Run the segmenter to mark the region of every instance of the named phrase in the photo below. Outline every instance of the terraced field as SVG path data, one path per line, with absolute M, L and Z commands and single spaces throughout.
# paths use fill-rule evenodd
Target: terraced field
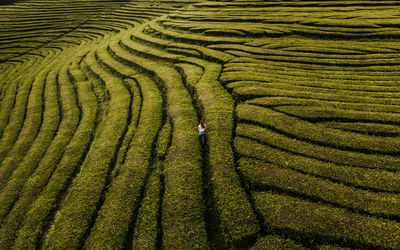
M 40 248 L 53 249 L 225 249 L 229 248 L 276 249 L 330 248 L 400 249 L 400 4 L 396 1 L 189 1 L 28 0 L 0 6 L 0 249 Z M 200 145 L 197 128 L 200 118 L 208 124 L 206 145 Z

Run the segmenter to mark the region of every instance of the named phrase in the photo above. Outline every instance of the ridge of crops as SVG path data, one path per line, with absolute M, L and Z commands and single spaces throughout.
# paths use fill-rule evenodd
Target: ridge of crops
M 187 1 L 31 0 L 0 4 L 0 248 L 93 249 L 266 249 L 400 249 L 400 60 L 400 14 L 398 1 L 213 1 L 191 0 Z M 198 137 L 197 125 L 201 119 L 207 123 L 206 143 L 202 144 Z

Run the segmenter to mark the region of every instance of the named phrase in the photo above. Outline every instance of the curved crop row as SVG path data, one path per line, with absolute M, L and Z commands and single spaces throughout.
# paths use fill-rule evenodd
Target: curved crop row
M 123 133 L 126 126 L 130 101 L 130 96 L 126 87 L 121 80 L 113 76 L 99 66 L 96 60 L 93 51 L 86 56 L 85 61 L 89 69 L 103 80 L 110 94 L 110 109 L 108 113 L 102 129 L 95 140 L 81 168 L 81 171 L 75 179 L 68 193 L 62 208 L 56 216 L 53 226 L 50 229 L 45 241 L 45 246 L 62 247 L 68 242 L 69 246 L 79 247 L 86 231 L 90 225 L 100 200 L 101 195 L 106 185 L 106 180 L 111 168 L 111 163 L 118 146 L 119 140 Z
M 381 104 L 386 105 L 400 105 L 399 99 L 395 98 L 377 98 L 365 96 L 356 96 L 338 95 L 334 93 L 321 93 L 309 91 L 299 91 L 289 90 L 274 88 L 270 88 L 257 86 L 245 87 L 240 86 L 232 90 L 232 94 L 241 100 L 249 100 L 254 98 L 267 97 L 265 96 L 278 97 L 288 97 L 310 99 L 332 101 L 351 103 Z
M 195 92 L 198 97 L 199 103 L 203 109 L 203 115 L 207 122 L 209 129 L 207 135 L 208 144 L 210 149 L 209 154 L 209 162 L 213 181 L 215 199 L 217 204 L 217 208 L 220 214 L 222 226 L 227 244 L 237 244 L 241 241 L 256 234 L 259 229 L 257 219 L 251 208 L 251 206 L 247 199 L 246 194 L 235 171 L 235 166 L 232 149 L 230 144 L 232 136 L 233 122 L 233 104 L 232 100 L 216 80 L 221 69 L 216 64 L 200 62 L 196 60 L 191 60 L 204 67 L 204 72 L 200 80 L 195 86 Z
M 314 121 L 317 120 L 321 121 L 326 120 L 341 120 L 356 121 L 373 122 L 387 124 L 399 124 L 400 118 L 399 114 L 386 114 L 381 112 L 361 111 L 352 111 L 335 108 L 331 108 L 327 107 L 325 109 L 320 107 L 313 107 L 291 106 L 282 106 L 276 107 L 274 109 L 289 115 L 295 116 L 301 119 Z
M 9 177 L 23 159 L 25 155 L 35 139 L 40 127 L 42 119 L 44 88 L 48 73 L 47 69 L 41 72 L 35 79 L 32 84 L 31 90 L 28 101 L 26 105 L 26 115 L 22 114 L 24 117 L 23 126 L 20 131 L 17 127 L 16 131 L 9 131 L 12 133 L 11 138 L 12 142 L 8 141 L 1 149 L 0 154 L 0 159 L 2 167 L 0 171 L 0 188 L 3 188 Z M 19 135 L 15 133 L 19 131 Z M 12 144 L 14 140 L 16 144 Z M 24 106 L 22 111 L 25 111 Z M 3 136 L 3 138 L 8 138 Z
M 319 237 L 323 240 L 328 242 L 337 243 L 345 242 L 353 247 L 359 248 L 368 247 L 398 248 L 400 243 L 399 223 L 382 219 L 373 218 L 355 213 L 342 208 L 337 208 L 327 205 L 322 205 L 287 196 L 265 192 L 256 192 L 254 196 L 257 208 L 258 208 L 272 231 L 285 231 L 293 237 L 299 237 L 304 240 L 314 237 Z M 385 228 L 384 232 L 381 228 Z
M 259 126 L 243 123 L 238 123 L 236 130 L 236 134 L 240 136 L 247 137 L 283 150 L 287 150 L 297 154 L 319 160 L 342 165 L 370 168 L 375 168 L 391 170 L 395 170 L 398 164 L 398 158 L 385 155 L 375 155 L 367 154 L 322 146 L 311 142 L 303 141 L 298 138 L 294 138 L 289 135 L 273 129 L 264 128 Z
M 58 77 L 61 107 L 61 120 L 56 134 L 45 154 L 42 158 L 37 168 L 25 183 L 22 178 L 17 179 L 20 184 L 24 183 L 23 189 L 19 190 L 15 184 L 13 190 L 2 189 L 7 197 L 7 201 L 12 201 L 11 198 L 19 193 L 18 198 L 14 204 L 12 209 L 4 222 L 0 231 L 0 245 L 5 248 L 11 247 L 13 236 L 24 218 L 24 214 L 28 212 L 30 205 L 35 198 L 39 196 L 40 192 L 50 177 L 61 158 L 67 145 L 68 145 L 72 137 L 79 122 L 79 110 L 77 106 L 77 102 L 74 90 L 67 73 L 67 64 L 62 68 Z M 0 210 L 1 212 L 6 206 L 7 202 L 3 201 Z M 2 200 L 2 193 L 0 196 L 0 200 Z M 4 240 L 6 236 L 9 240 Z
M 165 167 L 165 191 L 162 210 L 164 218 L 163 223 L 164 232 L 163 243 L 165 247 L 169 247 L 186 245 L 187 246 L 200 247 L 206 245 L 206 238 L 203 217 L 203 209 L 201 194 L 201 174 L 199 154 L 199 146 L 193 147 L 198 144 L 197 137 L 193 130 L 188 129 L 196 126 L 196 122 L 195 113 L 191 104 L 190 98 L 184 87 L 179 74 L 171 68 L 160 64 L 157 68 L 147 59 L 142 59 L 132 55 L 130 61 L 134 62 L 146 69 L 157 74 L 165 84 L 167 99 L 168 114 L 171 118 L 173 128 L 172 141 L 166 160 Z M 123 59 L 123 55 L 119 55 Z
M 132 249 L 153 249 L 157 248 L 158 240 L 161 230 L 159 227 L 160 210 L 162 190 L 162 174 L 161 163 L 155 164 L 151 174 L 149 177 L 145 192 L 143 201 L 137 213 L 137 220 L 135 224 L 135 229 L 133 234 L 132 245 Z
M 286 167 L 305 173 L 314 175 L 319 177 L 323 177 L 336 182 L 342 182 L 349 185 L 372 190 L 391 192 L 398 192 L 400 188 L 398 181 L 400 177 L 398 173 L 385 171 L 374 169 L 369 169 L 354 167 L 349 167 L 325 162 L 308 157 L 306 157 L 276 148 L 261 144 L 249 139 L 237 136 L 234 143 L 235 149 L 239 154 L 269 162 L 282 167 Z
M 115 46 L 111 48 L 117 57 L 128 63 L 132 63 L 158 76 L 163 83 L 166 89 L 168 113 L 170 115 L 173 126 L 172 143 L 166 158 L 165 169 L 165 192 L 163 202 L 163 219 L 164 234 L 163 241 L 165 246 L 182 245 L 203 246 L 206 244 L 206 240 L 202 210 L 203 208 L 201 196 L 201 173 L 198 147 L 193 148 L 193 145 L 198 145 L 197 137 L 193 131 L 187 128 L 196 127 L 195 114 L 189 96 L 181 81 L 180 75 L 173 69 L 161 64 L 155 65 L 149 60 L 133 54 L 125 54 L 121 48 Z M 127 39 L 123 37 L 124 47 L 130 50 L 137 47 L 130 47 Z M 173 203 L 178 205 L 173 205 L 174 209 L 169 208 Z M 190 241 L 184 240 L 185 237 L 189 237 Z M 179 209 L 185 209 L 185 212 L 181 211 Z M 185 189 L 181 188 L 185 185 Z
M 272 82 L 268 80 L 263 77 L 257 76 L 257 74 L 252 74 L 252 77 L 244 76 L 243 78 L 243 72 L 238 72 L 235 81 L 226 85 L 228 88 L 239 89 L 260 90 L 262 95 L 264 91 L 264 95 L 268 95 L 268 89 L 276 89 L 284 91 L 291 90 L 289 91 L 304 92 L 317 92 L 318 90 L 318 95 L 326 95 L 345 96 L 356 99 L 368 95 L 372 99 L 382 99 L 388 102 L 397 100 L 400 93 L 396 92 L 388 91 L 380 91 L 358 90 L 351 89 L 347 91 L 346 87 L 342 88 L 339 87 L 335 88 L 314 87 L 309 83 L 299 85 L 293 82 L 280 82 L 277 80 Z M 225 74 L 222 80 L 227 82 L 227 74 Z
M 368 112 L 378 113 L 384 116 L 396 116 L 400 111 L 400 105 L 390 104 L 385 105 L 383 104 L 366 103 L 348 102 L 339 101 L 331 100 L 322 100 L 311 98 L 299 98 L 291 97 L 280 96 L 276 97 L 271 97 L 255 98 L 245 102 L 249 104 L 270 108 L 283 107 L 289 106 L 290 107 L 313 107 L 318 108 L 325 107 L 328 109 L 338 109 L 342 110 Z M 381 119 L 379 116 L 377 119 Z
M 399 192 L 400 188 L 399 159 L 400 68 L 398 3 L 394 1 L 231 1 L 224 2 L 174 1 L 163 0 L 154 2 L 59 0 L 33 0 L 0 7 L 0 247 L 5 248 L 154 248 L 179 249 L 266 248 L 321 249 L 344 248 L 399 248 Z M 207 123 L 206 144 L 200 144 L 197 128 L 200 118 Z
M 233 155 L 230 143 L 231 133 L 233 125 L 233 120 L 232 116 L 233 104 L 232 100 L 218 82 L 217 79 L 221 69 L 218 65 L 191 57 L 187 57 L 163 52 L 155 48 L 146 47 L 146 53 L 153 57 L 174 62 L 181 62 L 188 63 L 200 66 L 203 70 L 203 74 L 199 76 L 197 82 L 194 82 L 189 86 L 197 97 L 197 101 L 202 111 L 202 114 L 207 121 L 210 128 L 208 135 L 208 142 L 211 149 L 209 153 L 209 161 L 212 177 L 215 181 L 214 185 L 216 202 L 219 204 L 217 208 L 221 217 L 223 231 L 225 232 L 226 244 L 239 243 L 240 241 L 257 233 L 258 229 L 257 221 L 253 213 L 244 191 L 235 172 Z M 141 41 L 146 41 L 158 46 L 173 45 L 178 48 L 190 46 L 180 43 L 171 43 L 136 32 L 133 34 L 139 36 Z M 227 190 L 235 190 L 233 194 L 227 195 Z M 218 58 L 218 52 L 214 57 L 220 60 L 225 57 Z M 237 211 L 237 214 L 232 214 L 232 210 Z M 186 78 L 191 77 L 191 74 L 187 74 Z M 135 50 L 139 47 L 135 45 Z M 209 55 L 213 52 L 208 51 Z
M 130 123 L 120 147 L 116 161 L 116 165 L 113 171 L 112 176 L 114 177 L 118 174 L 120 166 L 122 166 L 126 160 L 126 156 L 133 138 L 136 132 L 138 124 L 139 119 L 141 112 L 143 100 L 143 95 L 140 87 L 137 82 L 137 80 L 128 79 L 124 81 L 130 90 L 132 96 L 133 94 L 133 99 L 131 103 L 131 108 Z
M 294 249 L 296 250 L 307 249 L 301 245 L 296 243 L 289 239 L 285 239 L 278 236 L 275 236 L 269 235 L 259 239 L 255 244 L 255 245 L 250 248 L 252 250 L 263 249 L 267 246 L 271 248 L 272 249 Z
M 353 209 L 359 212 L 365 212 L 374 215 L 399 218 L 399 213 L 398 209 L 400 200 L 400 194 L 389 194 L 382 192 L 377 193 L 346 186 L 340 183 L 336 183 L 326 180 L 300 173 L 290 169 L 280 167 L 260 161 L 256 161 L 244 158 L 240 159 L 240 169 L 251 184 L 261 188 L 270 188 L 305 196 L 306 197 L 342 207 Z
M 301 80 L 309 79 L 311 81 L 316 81 L 319 79 L 324 78 L 326 81 L 321 82 L 322 86 L 330 86 L 326 83 L 335 83 L 336 85 L 346 83 L 351 84 L 350 87 L 366 85 L 371 86 L 376 85 L 377 87 L 382 86 L 393 86 L 395 81 L 399 78 L 399 74 L 395 70 L 399 67 L 389 66 L 373 66 L 367 68 L 353 67 L 345 67 L 325 66 L 323 67 L 311 64 L 307 65 L 299 63 L 291 63 L 267 61 L 243 57 L 235 59 L 224 65 L 225 70 L 234 72 L 238 71 L 249 70 L 256 73 L 262 73 L 266 76 L 272 76 L 278 79 L 290 79 L 297 80 L 298 77 Z M 393 88 L 387 88 L 390 90 L 397 90 Z
M 148 180 L 147 185 L 142 204 L 140 206 L 137 212 L 137 217 L 134 229 L 132 241 L 132 249 L 151 248 L 156 248 L 160 243 L 160 238 L 162 237 L 161 220 L 162 215 L 161 211 L 164 188 L 164 177 L 163 173 L 165 157 L 170 146 L 171 126 L 169 119 L 168 118 L 158 134 L 156 146 L 156 157 L 151 174 Z
M 310 77 L 319 76 L 325 79 L 340 79 L 345 81 L 349 79 L 362 80 L 370 80 L 373 82 L 379 80 L 391 82 L 392 76 L 396 79 L 399 75 L 398 70 L 398 66 L 388 65 L 361 67 L 351 67 L 335 66 L 312 64 L 307 64 L 295 62 L 271 61 L 246 57 L 237 57 L 224 66 L 229 68 L 234 66 L 255 68 L 253 70 L 264 69 L 270 69 L 277 72 L 285 72 L 289 71 L 288 75 L 295 75 L 299 74 L 302 75 L 310 73 Z M 380 44 L 368 43 L 366 44 L 361 44 L 360 49 L 368 48 L 366 53 L 371 53 L 374 46 L 378 46 Z M 274 44 L 269 46 L 272 48 L 280 48 L 279 44 L 276 44 L 277 41 L 270 41 Z M 393 53 L 394 45 L 388 44 L 389 50 Z M 343 47 L 348 47 L 348 44 L 343 44 Z M 264 42 L 268 44 L 268 40 Z M 303 41 L 308 43 L 308 40 Z M 330 44 L 334 45 L 335 43 Z
M 18 248 L 23 247 L 33 248 L 37 246 L 44 230 L 46 225 L 46 218 L 50 217 L 53 210 L 56 205 L 61 193 L 66 187 L 79 167 L 85 155 L 85 152 L 89 145 L 95 126 L 95 122 L 97 110 L 97 104 L 95 96 L 92 92 L 89 81 L 78 81 L 76 84 L 80 107 L 82 111 L 81 120 L 69 144 L 66 148 L 63 157 L 39 197 L 33 202 L 29 211 L 26 215 L 21 227 L 17 234 L 14 246 Z
M 9 117 L 8 123 L 4 130 L 3 134 L 0 140 L 0 162 L 6 166 L 2 168 L 3 182 L 7 180 L 7 175 L 17 166 L 29 149 L 39 130 L 42 120 L 42 108 L 44 85 L 49 73 L 49 69 L 57 64 L 53 54 L 49 56 L 48 60 L 43 60 L 38 63 L 39 72 L 34 68 L 30 68 L 26 70 L 27 77 L 18 76 L 16 80 L 19 84 L 17 94 L 15 98 L 15 103 Z M 29 60 L 26 66 L 31 66 L 31 60 Z
M 155 84 L 147 77 L 138 75 L 136 78 L 142 90 L 143 100 L 140 116 L 133 140 L 130 145 L 127 154 L 125 162 L 120 166 L 118 174 L 113 181 L 105 197 L 105 201 L 98 214 L 96 221 L 89 237 L 86 243 L 86 247 L 96 249 L 108 246 L 115 248 L 122 248 L 131 222 L 132 213 L 138 205 L 141 191 L 145 182 L 149 167 L 153 144 L 161 124 L 162 110 L 162 100 L 159 92 Z
M 272 127 L 277 130 L 281 131 L 296 137 L 306 139 L 316 143 L 320 143 L 326 146 L 331 146 L 337 148 L 341 148 L 356 151 L 362 151 L 385 154 L 397 153 L 397 145 L 400 141 L 396 138 L 383 138 L 357 134 L 326 128 L 322 128 L 309 122 L 298 119 L 294 117 L 287 116 L 279 112 L 270 109 L 249 105 L 242 104 L 237 106 L 237 112 L 240 119 L 254 122 Z M 390 169 L 394 167 L 389 165 L 385 168 Z M 398 161 L 398 159 L 394 159 L 394 163 Z M 286 126 L 291 123 L 290 127 Z
M 0 60 L 8 60 L 15 57 L 26 54 L 47 44 L 59 38 L 72 31 L 89 20 L 97 16 L 99 12 L 108 12 L 125 3 L 121 2 L 97 1 L 98 2 L 68 1 L 49 2 L 43 1 L 33 1 L 28 5 L 22 3 L 12 6 L 14 7 L 1 14 L 0 24 L 2 22 L 0 40 L 0 44 L 7 46 L 0 50 L 6 52 L 0 56 Z
M 329 2 L 322 4 L 323 1 L 308 1 L 299 3 L 295 1 L 266 1 L 262 3 L 255 1 L 254 2 L 238 3 L 234 2 L 214 3 L 207 2 L 194 4 L 190 9 L 176 12 L 165 18 L 163 24 L 169 29 L 175 29 L 181 32 L 188 30 L 193 33 L 200 32 L 207 35 L 237 37 L 245 36 L 256 37 L 272 36 L 277 37 L 287 36 L 293 34 L 323 38 L 330 37 L 346 39 L 385 37 L 398 37 L 398 29 L 394 24 L 399 19 L 389 10 L 397 5 L 392 2 L 379 3 L 375 2 Z M 341 14 L 332 15 L 333 11 Z M 372 18 L 376 16 L 380 18 Z
M 10 114 L 15 104 L 18 86 L 19 85 L 16 81 L 14 84 L 10 84 L 4 92 L 4 96 L 1 100 L 0 111 L 0 138 L 4 137 L 3 136 L 4 129 L 5 129 L 8 123 L 10 118 Z

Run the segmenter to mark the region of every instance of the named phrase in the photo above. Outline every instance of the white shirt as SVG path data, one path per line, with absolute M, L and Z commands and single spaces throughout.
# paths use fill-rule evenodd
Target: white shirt
M 202 129 L 201 125 L 198 126 L 199 134 L 204 134 L 206 129 L 205 127 L 203 128 Z

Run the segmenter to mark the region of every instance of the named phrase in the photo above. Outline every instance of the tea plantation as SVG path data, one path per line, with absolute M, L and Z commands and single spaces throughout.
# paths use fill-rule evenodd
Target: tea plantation
M 3 2 L 0 6 L 0 249 L 354 249 L 400 249 L 400 2 L 384 0 L 303 0 L 247 0 L 225 1 L 188 0 L 120 1 L 98 0 L 21 0 Z M 197 129 L 200 119 L 207 123 L 207 141 L 201 146 Z

